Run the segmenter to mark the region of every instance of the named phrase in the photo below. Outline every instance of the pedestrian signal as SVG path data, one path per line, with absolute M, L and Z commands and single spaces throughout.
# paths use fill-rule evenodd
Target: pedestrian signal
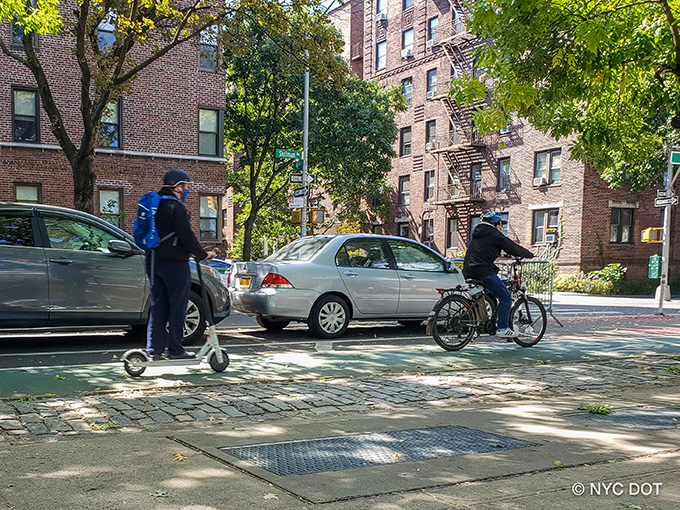
M 307 210 L 307 223 L 312 224 L 317 224 L 324 223 L 324 211 L 320 209 Z M 291 211 L 291 222 L 294 224 L 301 224 L 301 211 L 298 209 L 294 209 L 296 210 Z
M 663 228 L 655 227 L 644 229 L 641 233 L 641 242 L 646 243 L 663 243 Z
M 324 211 L 319 209 L 315 209 L 311 211 L 310 218 L 310 223 L 323 223 L 324 221 Z

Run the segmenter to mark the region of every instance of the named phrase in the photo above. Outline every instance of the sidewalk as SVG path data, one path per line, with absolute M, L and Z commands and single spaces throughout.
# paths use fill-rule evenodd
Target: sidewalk
M 667 371 L 678 364 L 678 353 L 563 362 L 402 375 L 321 378 L 310 380 L 233 384 L 198 388 L 182 387 L 152 391 L 113 392 L 70 399 L 0 402 L 0 461 L 3 482 L 0 491 L 0 508 L 28 510 L 179 509 L 380 509 L 431 509 L 472 508 L 485 510 L 604 509 L 636 508 L 670 510 L 680 501 L 679 470 L 680 376 Z M 292 441 L 307 447 L 302 457 L 307 468 L 321 465 L 321 471 L 279 475 L 255 462 L 271 443 Z M 631 412 L 662 420 L 665 428 L 624 426 Z M 324 459 L 353 461 L 368 458 L 363 468 L 323 471 Z M 434 436 L 433 444 L 422 446 L 417 441 L 392 438 L 414 429 Z M 610 416 L 592 415 L 579 406 L 608 403 L 614 411 Z M 465 439 L 464 454 L 437 456 L 455 439 Z M 284 445 L 276 445 L 273 463 L 292 470 Z M 439 435 L 453 425 L 456 429 L 450 440 Z M 248 463 L 234 454 L 239 451 L 245 455 L 255 454 Z M 605 497 L 603 486 L 615 491 Z M 586 494 L 577 494 L 582 483 Z M 485 443 L 487 450 L 474 450 Z

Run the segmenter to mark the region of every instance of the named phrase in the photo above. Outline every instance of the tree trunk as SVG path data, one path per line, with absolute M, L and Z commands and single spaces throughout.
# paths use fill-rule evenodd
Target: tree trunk
M 251 260 L 252 256 L 252 236 L 254 223 L 257 215 L 258 211 L 253 208 L 250 213 L 243 225 L 244 230 L 243 249 L 242 260 L 247 261 Z
M 94 154 L 90 154 L 82 158 L 75 158 L 69 161 L 72 169 L 74 187 L 73 191 L 74 195 L 74 208 L 94 215 L 94 190 L 96 178 L 93 167 L 94 161 Z

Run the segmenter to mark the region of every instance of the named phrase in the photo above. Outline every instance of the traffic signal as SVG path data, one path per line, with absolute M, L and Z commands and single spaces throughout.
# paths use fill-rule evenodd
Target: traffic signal
M 307 223 L 312 224 L 319 224 L 324 223 L 324 211 L 320 209 L 313 209 L 307 211 Z M 294 224 L 301 224 L 301 212 L 299 209 L 291 210 L 291 222 Z
M 641 235 L 641 242 L 646 243 L 663 243 L 663 228 L 657 228 L 653 227 L 642 230 Z

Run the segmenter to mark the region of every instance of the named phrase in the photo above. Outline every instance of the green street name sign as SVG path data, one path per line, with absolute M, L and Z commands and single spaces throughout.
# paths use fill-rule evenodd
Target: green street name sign
M 671 155 L 671 164 L 676 165 L 680 165 L 680 152 L 673 152 L 672 150 Z
M 289 159 L 302 159 L 303 151 L 290 150 L 284 149 L 276 149 L 275 154 L 276 158 Z M 680 156 L 680 153 L 677 154 Z

